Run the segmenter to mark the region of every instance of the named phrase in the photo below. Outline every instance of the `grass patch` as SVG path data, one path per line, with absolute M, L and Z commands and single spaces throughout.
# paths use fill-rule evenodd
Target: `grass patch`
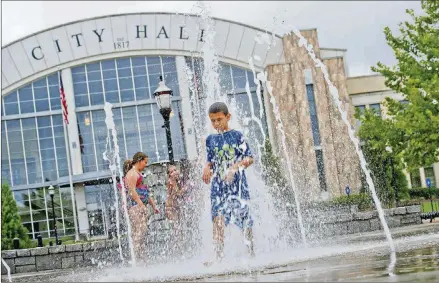
M 428 200 L 423 201 L 422 206 L 422 212 L 426 213 L 434 211 L 439 211 L 439 200 L 435 199 L 437 200 L 433 200 L 433 211 L 432 209 L 431 202 L 432 201 Z

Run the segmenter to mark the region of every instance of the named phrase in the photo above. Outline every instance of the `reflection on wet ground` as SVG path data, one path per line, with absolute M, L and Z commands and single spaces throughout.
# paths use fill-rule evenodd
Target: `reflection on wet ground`
M 13 282 L 118 282 L 127 281 L 131 282 L 168 281 L 228 282 L 288 281 L 293 282 L 428 282 L 439 282 L 439 230 L 437 224 L 430 227 L 423 225 L 417 235 L 412 235 L 414 228 L 405 228 L 398 232 L 394 230 L 394 236 L 399 235 L 395 241 L 397 251 L 397 262 L 394 277 L 388 277 L 387 270 L 389 262 L 389 250 L 387 242 L 379 239 L 379 232 L 363 235 L 357 235 L 344 238 L 338 238 L 337 244 L 323 243 L 312 248 L 302 249 L 293 249 L 282 254 L 262 254 L 251 260 L 239 259 L 232 260 L 207 268 L 197 261 L 186 261 L 176 264 L 153 265 L 133 267 L 83 268 L 72 270 L 55 271 L 13 275 Z M 7 279 L 2 275 L 2 281 Z
M 433 242 L 431 246 L 413 249 L 397 253 L 397 263 L 395 271 L 395 276 L 391 277 L 388 275 L 387 270 L 389 257 L 386 250 L 382 250 L 347 254 L 299 263 L 289 266 L 267 269 L 256 274 L 245 276 L 241 275 L 231 276 L 221 276 L 201 279 L 198 281 L 217 282 L 254 282 L 263 281 L 267 282 L 279 281 L 302 282 L 320 282 L 327 281 L 350 282 L 439 282 L 439 242 Z

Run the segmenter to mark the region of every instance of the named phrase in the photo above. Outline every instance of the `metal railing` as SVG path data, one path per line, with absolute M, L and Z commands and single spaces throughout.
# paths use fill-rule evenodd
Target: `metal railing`
M 2 263 L 5 267 L 6 268 L 9 282 L 12 282 L 12 278 L 11 275 L 10 268 L 6 262 L 5 262 L 3 258 L 1 258 L 1 261 Z

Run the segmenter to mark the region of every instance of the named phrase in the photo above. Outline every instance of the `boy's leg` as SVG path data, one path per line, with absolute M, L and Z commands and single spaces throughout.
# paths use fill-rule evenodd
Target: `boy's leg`
M 219 215 L 214 218 L 213 229 L 213 237 L 215 248 L 215 253 L 218 260 L 222 259 L 224 255 L 224 216 L 220 215 Z
M 251 257 L 255 256 L 254 250 L 253 229 L 252 231 L 253 224 L 253 220 L 250 213 L 250 209 L 247 203 L 241 210 L 240 216 L 242 217 L 241 220 L 241 226 L 244 230 L 244 234 L 246 246 L 247 246 Z
M 252 229 L 253 228 L 249 227 L 244 230 L 244 234 L 249 251 L 251 257 L 254 257 L 255 255 L 254 251 L 254 247 L 253 234 Z

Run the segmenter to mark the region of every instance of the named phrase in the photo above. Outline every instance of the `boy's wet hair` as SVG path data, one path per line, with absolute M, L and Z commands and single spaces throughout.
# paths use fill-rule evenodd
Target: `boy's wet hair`
M 221 111 L 224 115 L 228 115 L 229 113 L 229 112 L 228 108 L 226 104 L 222 102 L 214 102 L 209 108 L 209 114 L 217 113 L 221 113 Z

